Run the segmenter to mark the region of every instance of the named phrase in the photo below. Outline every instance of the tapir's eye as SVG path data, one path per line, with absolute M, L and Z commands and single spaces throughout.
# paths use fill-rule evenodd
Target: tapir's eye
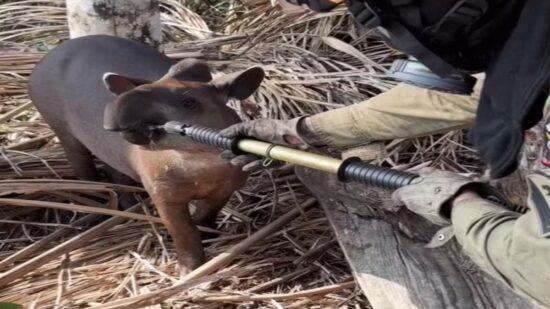
M 182 101 L 182 105 L 187 109 L 196 109 L 198 107 L 198 103 L 195 99 L 191 98 L 186 98 Z

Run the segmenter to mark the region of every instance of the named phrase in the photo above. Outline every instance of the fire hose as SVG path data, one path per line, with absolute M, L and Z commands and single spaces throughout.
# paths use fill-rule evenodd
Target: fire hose
M 394 190 L 409 184 L 418 176 L 411 173 L 395 170 L 366 163 L 356 158 L 351 158 L 344 160 L 291 148 L 249 138 L 243 138 L 239 137 L 233 138 L 224 137 L 216 130 L 198 126 L 189 126 L 179 122 L 171 121 L 163 125 L 151 127 L 154 130 L 159 130 L 171 134 L 177 134 L 188 137 L 197 142 L 226 150 L 230 150 L 236 154 L 248 153 L 305 167 L 337 175 L 339 180 L 345 182 L 349 182 L 353 181 L 368 185 Z
M 222 149 L 231 151 L 236 154 L 252 154 L 332 174 L 336 175 L 341 182 L 356 182 L 377 187 L 394 190 L 410 184 L 419 176 L 415 174 L 374 165 L 362 161 L 358 158 L 351 158 L 343 160 L 321 155 L 245 137 L 237 137 L 233 138 L 222 136 L 218 130 L 199 126 L 190 126 L 173 120 L 162 125 L 150 127 L 153 130 L 162 131 L 169 134 L 177 134 L 188 137 L 197 142 Z M 528 211 L 526 207 L 507 203 L 491 196 L 490 200 L 514 211 L 524 213 Z

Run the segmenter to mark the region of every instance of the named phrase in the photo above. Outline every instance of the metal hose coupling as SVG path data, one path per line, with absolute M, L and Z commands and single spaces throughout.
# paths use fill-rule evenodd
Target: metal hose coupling
M 220 135 L 219 131 L 214 129 L 197 126 L 192 126 L 176 121 L 169 121 L 163 125 L 155 126 L 150 126 L 150 130 L 162 131 L 169 134 L 177 134 L 188 137 L 197 142 L 208 145 L 227 150 L 230 150 L 236 154 L 241 154 L 244 152 L 239 149 L 238 144 L 241 138 L 229 138 Z
M 170 121 L 162 125 L 153 125 L 148 128 L 152 131 L 162 131 L 169 134 L 174 134 L 185 135 L 185 128 L 189 126 L 187 125 L 177 121 Z

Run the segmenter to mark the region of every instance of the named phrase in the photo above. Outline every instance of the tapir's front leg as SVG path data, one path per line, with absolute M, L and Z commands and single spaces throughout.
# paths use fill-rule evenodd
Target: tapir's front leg
M 188 206 L 189 199 L 184 200 L 180 200 L 176 202 L 172 200 L 170 196 L 162 196 L 162 194 L 157 194 L 153 193 L 151 196 L 161 218 L 172 238 L 177 252 L 181 275 L 185 275 L 205 262 L 205 257 L 201 240 L 201 236 L 198 229 L 192 221 Z

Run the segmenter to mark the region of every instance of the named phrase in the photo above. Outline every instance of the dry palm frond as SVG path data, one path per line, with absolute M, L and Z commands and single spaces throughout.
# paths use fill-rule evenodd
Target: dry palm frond
M 195 38 L 196 39 L 206 39 L 212 37 L 214 34 L 209 28 L 203 18 L 190 9 L 183 5 L 181 1 L 171 0 L 161 1 L 161 12 L 162 10 L 161 18 L 164 29 L 164 34 L 167 40 L 172 41 L 181 41 L 185 39 Z
M 25 43 L 18 46 L 32 46 L 41 50 L 48 50 L 57 45 L 62 41 L 67 39 L 69 35 L 67 26 L 65 0 L 40 1 L 36 0 L 21 0 L 9 2 L 0 6 L 0 42 Z M 198 39 L 208 38 L 213 34 L 201 17 L 183 5 L 181 1 L 171 0 L 163 0 L 161 4 L 161 19 L 163 23 L 163 31 L 167 40 Z M 12 45 L 15 49 L 18 45 Z
M 50 209 L 44 209 L 21 213 L 18 208 L 0 208 L 4 215 L 3 230 L 10 232 L 0 241 L 1 255 L 5 258 L 50 235 L 54 230 L 66 229 L 62 237 L 48 241 L 44 248 L 23 258 L 36 258 L 46 250 L 53 250 L 74 239 L 80 240 L 72 248 L 69 255 L 63 254 L 44 259 L 40 266 L 21 272 L 10 267 L 0 278 L 0 285 L 8 274 L 17 273 L 17 278 L 0 290 L 0 300 L 27 304 L 33 301 L 48 308 L 56 303 L 73 306 L 97 304 L 170 287 L 177 281 L 174 252 L 171 242 L 163 240 L 164 228 L 140 221 L 120 222 L 108 228 L 100 227 L 87 239 L 81 231 L 88 224 L 78 224 L 84 215 Z M 197 308 L 213 302 L 247 303 L 264 304 L 272 298 L 289 305 L 303 300 L 304 295 L 317 295 L 316 304 L 332 307 L 345 300 L 354 289 L 353 283 L 338 284 L 348 280 L 349 274 L 342 252 L 337 247 L 321 210 L 313 208 L 286 224 L 285 228 L 274 231 L 260 242 L 248 246 L 245 253 L 236 256 L 232 264 L 218 269 L 219 279 L 209 279 L 209 285 L 172 298 L 169 302 Z M 297 209 L 294 203 L 307 200 L 308 195 L 296 178 L 285 174 L 271 176 L 264 173 L 253 178 L 227 205 L 218 221 L 218 227 L 224 234 L 207 242 L 207 254 L 212 258 L 245 240 L 249 235 L 291 209 Z M 121 194 L 126 188 L 92 183 L 88 187 L 82 182 L 39 180 L 34 186 L 20 181 L 2 181 L 3 193 L 40 201 L 73 202 L 79 204 L 108 204 L 114 190 Z M 65 161 L 62 154 L 51 149 L 47 154 L 33 153 L 10 156 L 11 163 L 25 171 L 35 170 L 43 172 L 51 168 L 58 173 Z M 360 295 L 347 303 L 366 304 Z M 0 175 L 4 175 L 11 164 L 6 164 L 3 168 L 0 164 Z M 38 226 L 35 222 L 52 222 L 54 226 Z M 234 297 L 237 295 L 259 295 L 251 298 Z M 232 275 L 223 278 L 225 272 Z M 0 268 L 9 266 L 0 263 Z M 270 296 L 262 297 L 268 291 Z M 42 183 L 44 188 L 36 187 Z M 280 185 L 273 186 L 272 181 Z
M 8 2 L 0 6 L 0 42 L 13 42 L 24 43 L 31 46 L 36 45 L 43 48 L 47 48 L 57 45 L 60 41 L 68 37 L 68 30 L 66 24 L 66 14 L 63 0 L 40 1 L 30 0 Z

